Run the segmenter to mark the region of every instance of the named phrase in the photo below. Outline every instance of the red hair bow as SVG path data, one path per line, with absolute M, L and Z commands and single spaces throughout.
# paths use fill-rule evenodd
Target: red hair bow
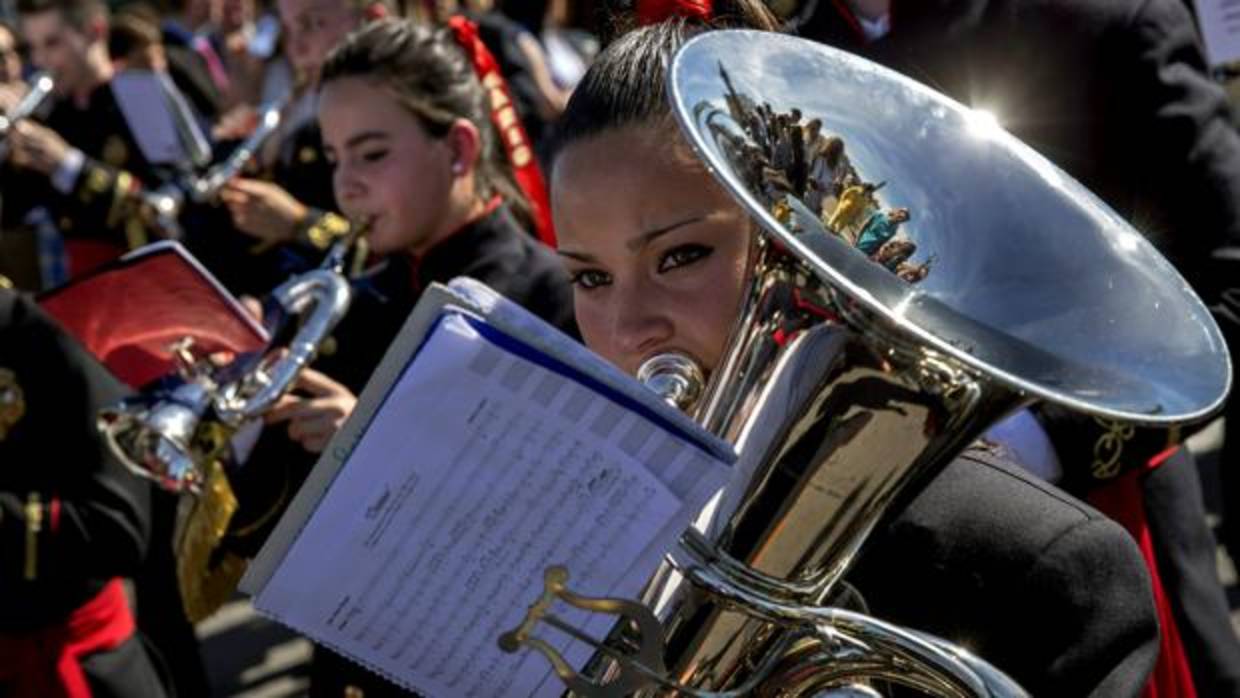
M 713 9 L 711 0 L 636 0 L 635 8 L 638 24 L 643 25 L 655 24 L 673 17 L 681 17 L 697 19 L 705 21 L 711 18 Z

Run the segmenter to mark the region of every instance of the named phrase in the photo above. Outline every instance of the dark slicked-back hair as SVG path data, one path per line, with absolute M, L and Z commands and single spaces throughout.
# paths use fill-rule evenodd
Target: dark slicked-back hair
M 491 119 L 488 95 L 461 47 L 456 42 L 451 30 L 405 19 L 383 19 L 369 24 L 351 34 L 329 54 L 322 68 L 320 81 L 324 86 L 334 80 L 352 77 L 362 78 L 386 89 L 415 117 L 432 138 L 443 138 L 457 119 L 467 119 L 479 130 L 482 148 L 476 168 L 477 181 L 483 196 L 500 195 L 527 226 L 532 220 L 528 202 L 517 185 L 509 161 Z
M 728 28 L 749 28 L 773 31 L 778 29 L 778 22 L 762 3 L 755 0 L 734 0 L 714 3 L 715 11 L 711 21 L 675 17 L 656 24 L 631 29 L 615 38 L 597 58 L 574 90 L 557 125 L 553 154 L 570 144 L 597 134 L 635 124 L 654 122 L 671 116 L 665 82 L 672 55 L 691 37 L 703 31 Z M 612 26 L 621 29 L 632 24 L 632 8 L 619 7 L 613 10 Z M 632 1 L 617 3 L 617 6 L 632 5 Z
M 18 16 L 38 14 L 50 11 L 56 11 L 60 13 L 67 24 L 76 30 L 81 31 L 87 28 L 91 22 L 98 18 L 108 19 L 108 6 L 101 0 L 18 0 L 17 5 Z

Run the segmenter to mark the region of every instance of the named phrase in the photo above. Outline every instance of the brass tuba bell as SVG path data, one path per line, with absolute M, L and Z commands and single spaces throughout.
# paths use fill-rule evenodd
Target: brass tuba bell
M 1021 696 L 1022 688 L 985 661 L 936 638 L 825 604 L 885 511 L 908 498 L 999 418 L 1037 398 L 1110 419 L 1164 426 L 1202 419 L 1219 408 L 1231 384 L 1231 365 L 1218 327 L 1182 278 L 1142 236 L 1072 178 L 981 115 L 907 78 L 852 55 L 794 37 L 752 31 L 714 31 L 694 37 L 676 54 L 667 77 L 675 114 L 692 147 L 761 228 L 752 248 L 750 281 L 726 353 L 687 411 L 710 431 L 736 444 L 740 462 L 708 525 L 686 532 L 640 600 L 661 625 L 657 662 L 628 657 L 616 647 L 651 647 L 634 622 L 620 623 L 583 675 L 560 673 L 578 695 L 615 695 L 617 685 L 644 695 L 873 695 L 870 682 L 887 681 L 939 696 Z M 790 130 L 820 119 L 820 136 L 839 139 L 830 181 L 816 180 L 805 142 L 789 147 Z M 696 389 L 683 357 L 658 356 L 641 373 L 677 403 Z M 865 220 L 905 207 L 912 213 L 898 226 L 870 227 Z M 859 211 L 841 212 L 848 188 Z

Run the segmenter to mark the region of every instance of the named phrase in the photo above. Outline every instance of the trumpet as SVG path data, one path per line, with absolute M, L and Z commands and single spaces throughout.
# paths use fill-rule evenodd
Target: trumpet
M 283 112 L 291 98 L 287 95 L 260 107 L 256 126 L 225 160 L 215 165 L 199 176 L 192 176 L 179 181 L 173 180 L 143 195 L 141 205 L 146 217 L 162 236 L 171 239 L 179 239 L 183 233 L 179 220 L 186 203 L 207 204 L 214 202 L 223 186 L 230 180 L 240 174 L 270 136 L 275 133 L 281 122 Z
M 667 82 L 677 120 L 697 154 L 757 224 L 743 306 L 720 363 L 707 378 L 688 356 L 653 356 L 638 377 L 713 433 L 737 446 L 737 476 L 722 493 L 710 524 L 686 532 L 637 601 L 587 600 L 566 590 L 563 570 L 548 572 L 547 594 L 571 605 L 623 617 L 606 640 L 594 640 L 547 614 L 548 597 L 531 607 L 524 623 L 500 640 L 505 651 L 540 651 L 574 695 L 809 696 L 874 696 L 874 682 L 888 682 L 944 698 L 1027 695 L 1016 682 L 988 662 L 938 637 L 826 605 L 872 531 L 896 503 L 904 502 L 1000 417 L 1038 398 L 1117 420 L 1163 426 L 1203 419 L 1220 406 L 1230 387 L 1231 367 L 1221 335 L 1204 305 L 1148 241 L 1069 176 L 1003 131 L 929 88 L 849 54 L 793 37 L 753 31 L 713 31 L 687 41 L 672 61 Z M 917 249 L 882 256 L 845 231 L 832 229 L 807 192 L 831 192 L 831 182 L 807 182 L 811 172 L 786 138 L 810 118 L 844 143 L 845 181 L 887 183 L 874 207 L 911 207 L 916 223 L 899 234 Z M 599 649 L 584 671 L 578 672 L 533 631 L 541 621 Z M 1021 255 L 1019 279 L 1011 274 L 1010 256 Z
M 39 72 L 34 75 L 30 81 L 28 91 L 13 107 L 8 113 L 0 116 L 0 146 L 3 150 L 0 155 L 7 154 L 7 138 L 13 127 L 22 120 L 30 117 L 52 93 L 54 86 L 54 80 L 44 72 Z
M 172 493 L 188 495 L 176 536 L 178 574 L 186 615 L 195 622 L 211 614 L 230 597 L 244 570 L 244 560 L 236 556 L 216 554 L 238 505 L 223 464 L 228 458 L 231 437 L 243 426 L 258 419 L 292 388 L 302 370 L 309 365 L 349 307 L 353 291 L 343 271 L 349 250 L 370 225 L 364 220 L 346 237 L 336 242 L 319 268 L 294 276 L 273 291 L 268 302 L 276 317 L 271 344 L 263 352 L 240 356 L 220 367 L 208 357 L 194 356 L 189 337 L 174 346 L 177 372 L 157 382 L 154 388 L 98 412 L 97 425 L 112 453 L 133 473 Z
M 53 79 L 45 73 L 40 72 L 32 76 L 28 91 L 9 112 L 0 117 L 0 138 L 5 138 L 15 124 L 28 117 L 35 111 L 52 92 L 54 85 Z

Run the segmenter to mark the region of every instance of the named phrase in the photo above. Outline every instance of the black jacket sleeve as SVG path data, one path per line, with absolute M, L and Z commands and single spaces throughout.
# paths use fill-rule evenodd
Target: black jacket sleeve
M 994 455 L 972 454 L 956 459 L 868 543 L 849 579 L 860 590 L 876 617 L 944 637 L 999 667 L 1035 696 L 1137 696 L 1158 656 L 1158 629 L 1148 574 L 1136 545 L 1124 530 L 1092 508 Z

